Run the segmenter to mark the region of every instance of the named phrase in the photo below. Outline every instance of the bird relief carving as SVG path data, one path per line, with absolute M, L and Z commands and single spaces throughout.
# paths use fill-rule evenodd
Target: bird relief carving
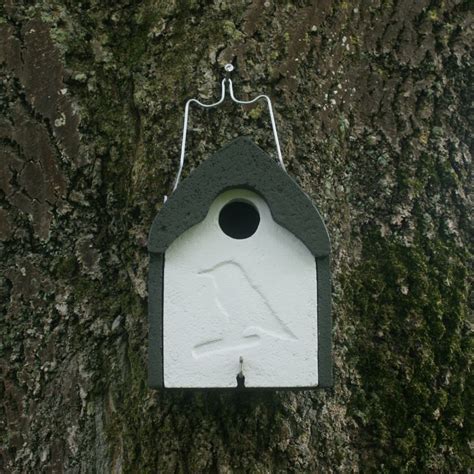
M 289 341 L 296 341 L 297 337 L 282 320 L 262 289 L 238 262 L 227 260 L 199 271 L 198 275 L 211 281 L 207 287 L 211 293 L 208 297 L 214 301 L 214 308 L 218 316 L 218 320 L 222 326 L 218 329 L 220 336 L 206 340 L 194 346 L 192 354 L 195 359 L 219 353 L 237 351 L 259 345 L 267 338 L 272 338 Z

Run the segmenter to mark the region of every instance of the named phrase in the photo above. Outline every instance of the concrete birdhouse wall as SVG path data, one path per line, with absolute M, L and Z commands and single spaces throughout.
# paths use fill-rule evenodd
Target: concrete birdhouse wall
M 317 210 L 287 174 L 262 151 L 247 139 L 238 139 L 208 160 L 181 184 L 156 217 L 150 233 L 149 245 L 150 257 L 149 300 L 150 333 L 149 344 L 149 384 L 154 387 L 179 388 L 235 388 L 239 382 L 246 387 L 293 388 L 328 386 L 332 384 L 329 261 L 329 241 L 326 230 Z

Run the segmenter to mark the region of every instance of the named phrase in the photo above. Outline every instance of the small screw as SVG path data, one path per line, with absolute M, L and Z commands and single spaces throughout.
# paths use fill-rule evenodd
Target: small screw
M 225 71 L 230 72 L 232 72 L 234 70 L 234 66 L 231 64 L 229 63 L 224 66 Z
M 237 381 L 237 388 L 245 388 L 245 377 L 243 373 L 243 358 L 241 355 L 239 358 L 239 362 L 240 370 L 236 377 Z

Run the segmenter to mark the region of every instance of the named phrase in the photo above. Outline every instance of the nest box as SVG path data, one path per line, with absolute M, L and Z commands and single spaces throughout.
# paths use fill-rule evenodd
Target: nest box
M 298 186 L 268 155 L 246 138 L 239 138 L 207 160 L 182 182 L 157 215 L 151 228 L 148 245 L 150 256 L 149 285 L 149 385 L 153 387 L 180 388 L 232 388 L 237 386 L 275 388 L 298 388 L 327 387 L 332 385 L 330 292 L 329 256 L 330 246 L 327 231 L 318 211 Z

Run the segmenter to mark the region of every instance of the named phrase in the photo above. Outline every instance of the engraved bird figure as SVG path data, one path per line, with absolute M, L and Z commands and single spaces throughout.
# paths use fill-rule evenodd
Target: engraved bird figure
M 194 357 L 198 358 L 212 353 L 239 350 L 261 344 L 261 338 L 266 336 L 283 340 L 296 340 L 297 338 L 280 318 L 260 287 L 256 284 L 240 264 L 233 261 L 224 261 L 212 267 L 199 272 L 203 277 L 211 279 L 216 310 L 222 315 L 223 337 L 196 345 L 193 351 Z

